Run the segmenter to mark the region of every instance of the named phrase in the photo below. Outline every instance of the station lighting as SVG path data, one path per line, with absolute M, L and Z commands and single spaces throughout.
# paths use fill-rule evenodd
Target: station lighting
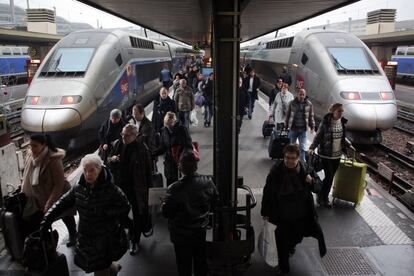
M 80 102 L 82 98 L 81 96 L 63 96 L 61 100 L 61 103 L 59 103 L 63 105 L 68 104 L 76 104 Z
M 348 100 L 361 100 L 360 94 L 357 92 L 340 92 L 341 97 Z

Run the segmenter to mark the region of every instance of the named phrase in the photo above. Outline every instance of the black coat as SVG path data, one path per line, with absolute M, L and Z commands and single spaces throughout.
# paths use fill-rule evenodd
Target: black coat
M 49 225 L 64 212 L 74 206 L 79 214 L 78 238 L 75 250 L 75 256 L 74 263 L 88 273 L 109 267 L 113 261 L 119 260 L 125 253 L 127 249 L 127 240 L 125 232 L 120 223 L 120 219 L 128 215 L 130 208 L 127 198 L 124 194 L 118 187 L 114 185 L 112 176 L 104 166 L 93 187 L 85 181 L 83 174 L 77 184 L 57 201 L 49 210 L 45 216 L 44 221 Z
M 161 99 L 161 97 L 158 97 L 158 98 L 154 100 L 153 107 L 152 121 L 151 122 L 153 127 L 155 131 L 159 133 L 164 125 L 164 118 L 167 112 L 171 112 L 176 113 L 176 104 L 174 100 L 172 100 L 169 96 L 165 99 Z
M 333 139 L 332 128 L 332 113 L 327 113 L 320 124 L 317 132 L 312 143 L 309 148 L 313 150 L 318 146 L 318 154 L 325 156 L 332 156 Z M 343 132 L 341 145 L 342 147 L 342 151 L 346 154 L 346 147 L 351 144 L 347 138 L 346 140 L 346 124 L 348 120 L 342 117 L 341 120 Z
M 148 148 L 142 142 L 135 141 L 127 145 L 123 143 L 122 138 L 114 142 L 110 155 L 108 158 L 108 165 L 114 176 L 115 182 L 124 192 L 130 202 L 137 202 L 140 214 L 148 208 L 148 192 L 149 188 L 152 184 L 152 180 L 151 176 L 152 172 L 152 165 L 151 154 Z M 120 161 L 111 161 L 110 158 L 115 155 L 116 156 L 120 155 Z
M 166 178 L 173 179 L 178 177 L 178 165 L 175 161 L 172 154 L 172 147 L 176 146 L 180 146 L 184 150 L 192 151 L 192 140 L 187 128 L 180 125 L 178 121 L 170 131 L 166 126 L 161 129 L 160 146 L 153 154 L 157 156 L 165 153 L 164 166 L 164 174 Z
M 242 86 L 243 87 L 239 87 L 239 102 L 238 115 L 242 117 L 245 113 L 245 110 L 248 104 L 248 97 L 246 89 Z
M 144 143 L 148 146 L 147 147 L 153 150 L 157 147 L 155 137 L 155 132 L 154 128 L 153 128 L 150 120 L 145 116 L 144 117 L 140 123 L 140 125 L 138 131 L 137 141 Z M 130 124 L 136 124 L 136 120 L 133 116 L 129 121 Z
M 256 76 L 254 76 L 253 84 L 252 89 L 252 94 L 253 98 L 257 100 L 258 98 L 258 91 L 256 91 L 260 88 L 261 84 L 260 78 Z M 249 93 L 248 91 L 250 84 L 250 76 L 244 78 L 242 84 L 246 91 Z
M 125 124 L 123 120 L 121 119 L 117 124 L 113 124 L 109 118 L 108 120 L 101 125 L 98 135 L 99 139 L 101 145 L 107 144 L 109 146 L 114 141 L 120 138 L 120 135 Z
M 210 177 L 195 174 L 195 175 L 186 176 L 169 186 L 165 200 L 162 206 L 162 210 L 163 216 L 169 219 L 169 228 L 171 241 L 174 243 L 190 243 L 204 241 L 206 230 L 209 220 L 209 213 L 218 200 L 218 192 Z
M 207 79 L 204 85 L 203 86 L 203 90 L 204 102 L 207 106 L 208 105 L 213 103 L 213 97 L 214 81 Z
M 326 252 L 326 248 L 323 233 L 318 221 L 313 199 L 312 192 L 319 193 L 321 186 L 321 182 L 317 174 L 303 163 L 299 162 L 300 169 L 299 176 L 303 191 L 302 195 L 304 195 L 303 203 L 306 209 L 306 217 L 300 221 L 299 225 L 305 225 L 303 231 L 295 231 L 297 236 L 292 235 L 286 238 L 291 239 L 290 243 L 295 244 L 295 241 L 301 241 L 303 237 L 311 236 L 317 239 L 319 244 L 319 248 L 322 255 Z M 267 177 L 265 186 L 263 192 L 261 215 L 264 217 L 268 217 L 270 222 L 278 226 L 282 227 L 287 221 L 282 211 L 285 206 L 282 206 L 281 203 L 286 202 L 289 197 L 296 194 L 291 193 L 286 195 L 281 193 L 282 183 L 287 171 L 283 161 L 278 161 L 271 169 Z M 309 173 L 314 179 L 313 186 L 305 182 L 306 177 Z M 296 220 L 292 217 L 288 219 L 289 223 Z

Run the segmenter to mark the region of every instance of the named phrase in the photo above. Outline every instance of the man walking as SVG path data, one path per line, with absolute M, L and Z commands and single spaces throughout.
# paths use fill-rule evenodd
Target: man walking
M 307 130 L 308 126 L 312 134 L 314 132 L 315 126 L 313 106 L 306 95 L 306 89 L 300 89 L 297 95 L 294 100 L 290 102 L 287 112 L 285 123 L 286 128 L 290 130 L 289 133 L 289 138 L 291 139 L 291 143 L 296 143 L 296 140 L 299 139 L 300 151 L 301 151 L 300 156 L 301 161 L 306 162 L 306 152 Z

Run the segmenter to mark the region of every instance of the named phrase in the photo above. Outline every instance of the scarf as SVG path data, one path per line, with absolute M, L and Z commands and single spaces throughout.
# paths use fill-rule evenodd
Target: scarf
M 35 186 L 39 184 L 39 177 L 45 157 L 49 151 L 47 145 L 37 158 L 34 158 L 32 155 L 27 162 L 24 173 L 23 179 L 22 192 L 26 194 L 26 196 L 31 197 L 29 196 L 34 196 L 33 187 L 31 186 Z

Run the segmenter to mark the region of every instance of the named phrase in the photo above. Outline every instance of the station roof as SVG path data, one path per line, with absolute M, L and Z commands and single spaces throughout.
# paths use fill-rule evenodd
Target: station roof
M 58 35 L 41 33 L 15 30 L 0 28 L 0 43 L 11 44 L 21 45 L 19 44 L 28 45 L 34 44 L 39 45 L 43 45 L 54 44 L 58 42 L 64 36 Z
M 190 44 L 197 42 L 205 42 L 210 43 L 211 33 L 212 1 L 208 0 L 79 0 L 79 1 L 112 14 L 143 27 Z M 242 41 L 246 41 L 276 30 L 302 21 L 341 7 L 359 1 L 357 0 L 240 0 L 242 13 L 241 20 L 241 33 Z

